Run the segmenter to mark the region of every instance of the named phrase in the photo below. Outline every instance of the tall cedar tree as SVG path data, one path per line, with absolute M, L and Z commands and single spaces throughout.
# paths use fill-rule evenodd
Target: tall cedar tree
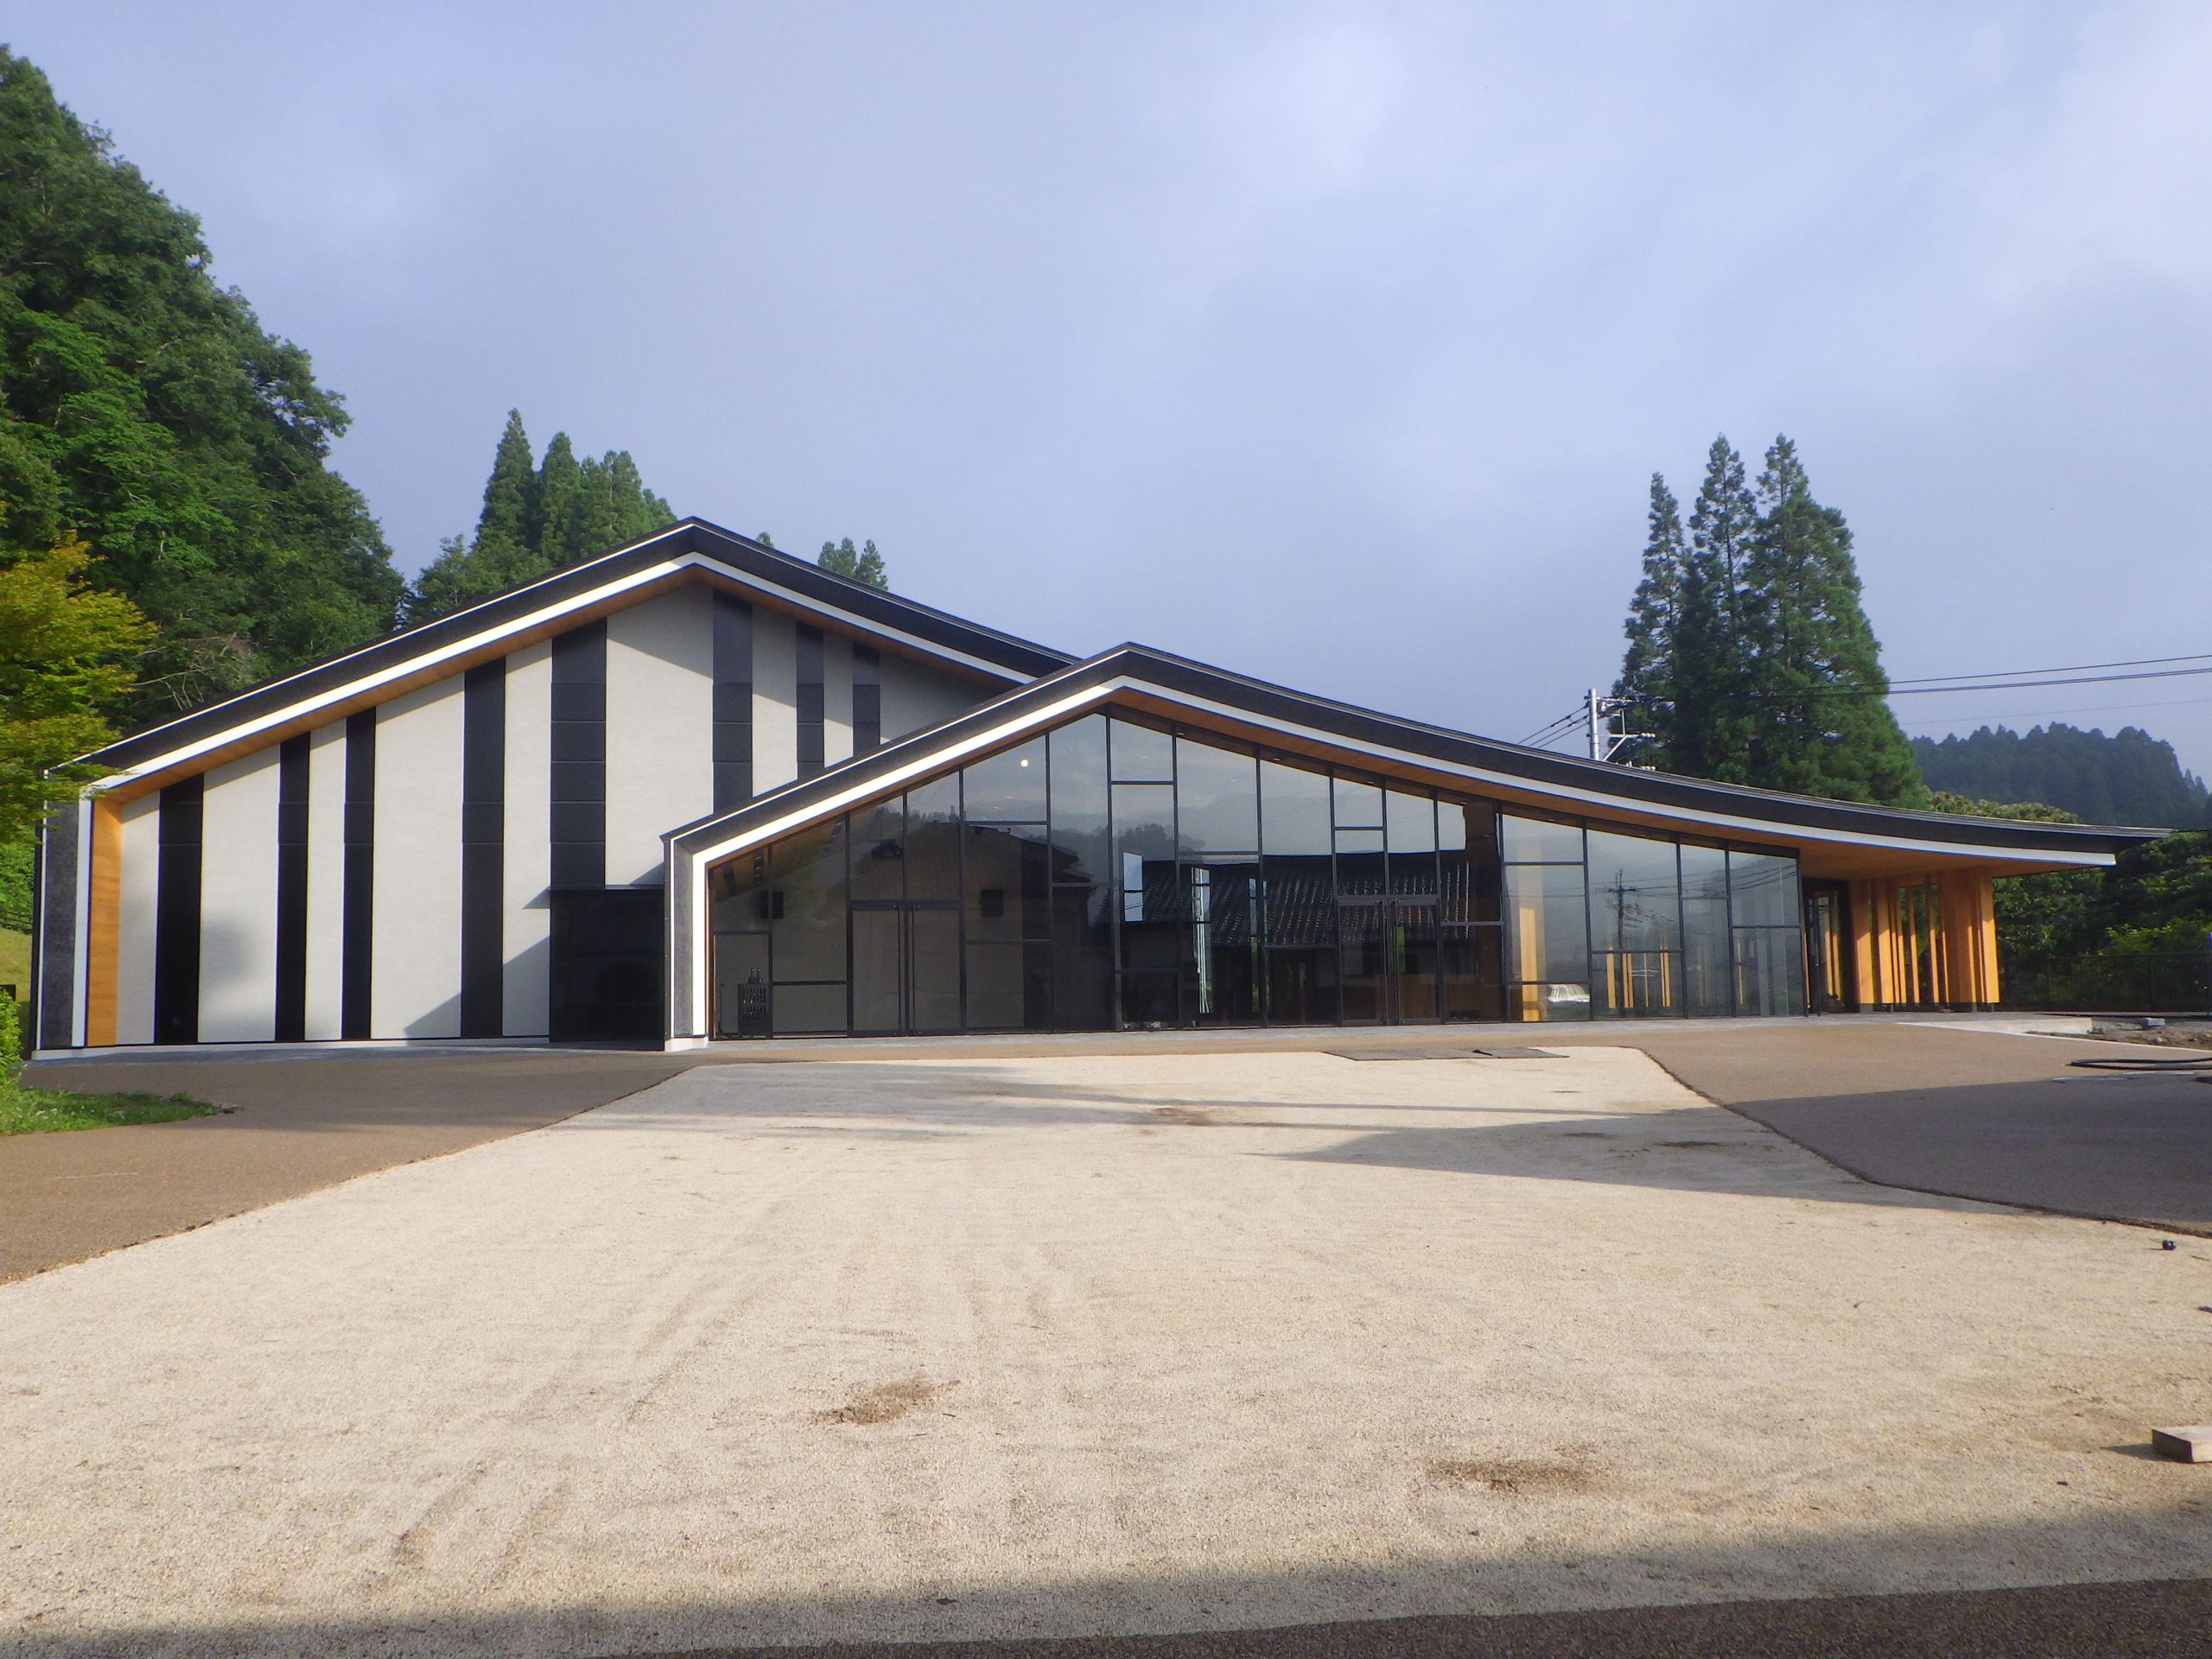
M 1862 607 L 1850 532 L 1840 512 L 1816 502 L 1793 442 L 1777 435 L 1758 481 L 1758 521 L 1750 540 L 1743 572 L 1751 709 L 1756 717 L 1750 732 L 1748 781 L 1791 792 L 1875 804 L 1921 804 L 1925 796 L 1910 747 L 1885 700 L 1890 685 L 1879 662 L 1879 647 Z
M 440 554 L 420 573 L 408 598 L 406 613 L 410 623 L 429 620 L 592 557 L 663 527 L 676 517 L 665 501 L 644 488 L 634 462 L 627 452 L 610 452 L 601 460 L 577 460 L 566 432 L 555 434 L 541 464 L 533 466 L 531 448 L 519 411 L 511 410 L 497 448 L 475 533 L 467 541 L 457 536 L 442 542 Z
M 857 551 L 851 538 L 848 537 L 837 543 L 824 541 L 817 562 L 822 568 L 878 589 L 888 588 L 885 563 L 872 539 Z
M 404 586 L 362 497 L 327 466 L 329 444 L 347 425 L 340 398 L 316 385 L 306 352 L 263 331 L 243 296 L 216 285 L 196 218 L 173 205 L 115 153 L 109 137 L 63 107 L 35 66 L 0 48 L 0 542 L 39 548 L 71 531 L 90 547 L 89 581 L 131 600 L 159 633 L 113 712 L 130 722 L 168 713 L 389 631 Z
M 1616 694 L 1637 699 L 1641 728 L 1652 735 L 1636 757 L 1662 769 L 1725 781 L 1883 804 L 1918 804 L 1925 799 L 1906 744 L 1886 705 L 1878 646 L 1862 609 L 1848 531 L 1840 514 L 1815 501 L 1790 441 L 1777 438 L 1754 495 L 1741 458 L 1724 437 L 1715 438 L 1684 542 L 1663 479 L 1654 476 L 1650 534 L 1627 625 L 1628 647 Z

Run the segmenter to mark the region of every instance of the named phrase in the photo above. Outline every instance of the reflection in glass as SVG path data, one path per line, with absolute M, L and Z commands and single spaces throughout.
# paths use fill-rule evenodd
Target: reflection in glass
M 1671 842 L 1591 830 L 1586 839 L 1591 899 L 1591 934 L 1594 948 L 1601 951 L 1644 952 L 1675 949 L 1680 943 L 1680 894 L 1675 846 Z
M 1107 720 L 1094 714 L 1052 732 L 1047 741 L 1050 770 L 1053 878 L 1057 881 L 1109 886 L 1114 873 L 1109 855 L 1108 786 L 1106 774 Z
M 1738 929 L 1733 936 L 1738 1013 L 1747 1015 L 1794 1015 L 1804 1013 L 1803 964 L 1802 938 L 1799 929 L 1776 926 Z
M 1728 855 L 1732 922 L 1735 926 L 1796 926 L 1800 913 L 1796 861 L 1790 857 L 1732 851 Z
M 1382 827 L 1382 790 L 1373 784 L 1340 776 L 1333 779 L 1334 825 L 1339 830 L 1352 828 L 1369 828 L 1379 830 Z
M 958 861 L 959 838 L 959 778 L 955 774 L 910 789 L 906 795 L 907 817 L 905 854 L 906 898 L 911 901 L 957 900 L 959 896 Z
M 1346 896 L 1381 896 L 1386 890 L 1386 879 L 1383 832 L 1379 830 L 1338 830 L 1336 834 L 1336 879 L 1338 893 Z
M 1014 941 L 1046 938 L 1049 932 L 1047 849 L 1043 841 L 1043 825 L 969 824 L 965 830 L 964 849 L 965 919 L 968 941 Z
M 1260 845 L 1256 765 L 1255 758 L 1179 737 L 1176 741 L 1176 791 L 1179 840 L 1185 855 L 1256 852 Z
M 713 938 L 714 1034 L 724 1038 L 759 1038 L 770 1034 L 769 938 L 765 931 L 717 931 Z
M 1442 1016 L 1447 1021 L 1499 1021 L 1506 1018 L 1503 977 L 1501 929 L 1495 926 L 1465 927 L 1444 927 L 1440 944 Z
M 1265 760 L 1260 766 L 1262 817 L 1263 850 L 1269 855 L 1326 855 L 1332 848 L 1330 779 L 1324 774 Z
M 966 1026 L 969 1030 L 1043 1030 L 1052 1027 L 1051 947 L 1046 944 L 978 944 L 971 940 L 967 949 Z
M 1046 744 L 1041 737 L 971 764 L 963 772 L 964 815 L 969 821 L 1021 821 L 1042 823 L 1046 819 Z
M 1513 979 L 1521 982 L 1541 982 L 1581 986 L 1586 983 L 1588 960 L 1584 875 L 1580 865 L 1508 865 L 1504 871 L 1504 908 Z
M 1581 862 L 1583 856 L 1582 830 L 1578 826 L 1502 814 L 1498 819 L 1503 859 L 1509 862 Z
M 1499 918 L 1499 874 L 1496 842 L 1496 813 L 1487 804 L 1446 800 L 1439 803 L 1440 855 L 1440 891 L 1441 920 L 1447 924 L 1497 922 Z
M 1221 861 L 1186 867 L 1185 910 L 1190 918 L 1192 1017 L 1197 1023 L 1226 1025 L 1256 1023 L 1261 1017 L 1262 941 L 1264 932 L 1259 866 L 1254 861 Z
M 1110 749 L 1113 781 L 1119 783 L 1171 783 L 1173 779 L 1173 739 L 1170 734 L 1117 715 L 1111 721 Z
M 903 796 L 894 796 L 852 814 L 852 896 L 855 900 L 899 899 L 904 896 L 905 814 Z
M 1684 842 L 1680 850 L 1684 948 L 1682 1001 L 1685 1013 L 1698 1017 L 1726 1016 L 1732 1011 L 1731 949 L 1729 940 L 1726 855 L 1719 849 Z
M 1389 891 L 1399 896 L 1434 895 L 1438 890 L 1436 804 L 1430 798 L 1393 791 L 1385 796 L 1386 834 L 1389 849 Z
M 1111 922 L 1085 891 L 1062 887 L 1053 893 L 1052 988 L 1053 1022 L 1057 1028 L 1072 1030 L 1103 1030 L 1113 1024 L 1114 947 Z
M 770 923 L 775 980 L 779 982 L 799 981 L 844 981 L 846 969 L 845 905 L 846 900 L 845 834 L 842 820 L 801 832 L 776 845 L 772 854 L 773 894 Z M 842 991 L 839 990 L 839 1025 L 842 1023 Z M 804 1029 L 827 1029 L 810 1023 Z

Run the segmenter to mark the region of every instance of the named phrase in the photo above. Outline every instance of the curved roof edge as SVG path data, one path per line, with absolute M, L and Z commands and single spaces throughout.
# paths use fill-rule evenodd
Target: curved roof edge
M 1354 753 L 1454 772 L 1470 782 L 1540 794 L 1562 811 L 1624 810 L 1666 818 L 1713 834 L 1859 842 L 2025 861 L 2101 863 L 2123 849 L 2169 833 L 2162 829 L 1986 818 L 1860 804 L 1631 769 L 1484 738 L 1297 691 L 1132 643 L 1070 665 L 936 726 L 736 808 L 671 830 L 663 839 L 683 856 L 713 856 L 837 809 L 853 798 L 892 788 L 973 752 L 980 753 L 1125 690 L 1149 694 L 1200 715 L 1230 720 Z
M 697 518 L 687 518 L 645 537 L 442 617 L 375 639 L 131 734 L 81 758 L 85 762 L 124 772 L 159 757 L 205 746 L 261 719 L 338 695 L 361 683 L 393 677 L 413 665 L 460 652 L 474 639 L 506 632 L 588 594 L 628 585 L 684 563 L 720 565 L 732 573 L 790 593 L 814 607 L 831 609 L 1022 680 L 1058 671 L 1073 660 L 1068 654 L 978 625 L 904 597 L 855 582 Z

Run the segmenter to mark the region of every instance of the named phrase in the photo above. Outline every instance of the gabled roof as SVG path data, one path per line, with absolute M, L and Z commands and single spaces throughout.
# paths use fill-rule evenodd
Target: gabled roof
M 1626 768 L 1472 735 L 1289 690 L 1133 643 L 1122 645 L 1032 682 L 938 726 L 671 833 L 665 838 L 677 857 L 716 860 L 1112 702 L 1350 765 L 1413 774 L 1541 808 L 1664 827 L 1681 833 L 1771 843 L 1838 843 L 1947 860 L 1965 857 L 2044 868 L 2103 864 L 2124 847 L 2164 835 L 2162 830 L 1992 819 L 1855 804 Z
M 686 518 L 643 539 L 432 621 L 398 632 L 131 735 L 85 758 L 121 777 L 167 768 L 327 711 L 388 695 L 425 673 L 445 672 L 558 626 L 563 616 L 593 614 L 688 570 L 722 574 L 752 588 L 766 588 L 794 611 L 814 613 L 958 668 L 1011 684 L 1058 670 L 1071 661 L 1068 655 L 846 578 L 698 518 Z

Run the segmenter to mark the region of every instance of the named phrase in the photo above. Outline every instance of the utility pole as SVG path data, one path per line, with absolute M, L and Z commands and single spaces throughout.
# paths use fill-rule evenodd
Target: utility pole
M 1632 699 L 1603 696 L 1593 687 L 1586 693 L 1586 706 L 1589 756 L 1593 761 L 1609 762 L 1620 749 L 1637 740 L 1639 734 L 1627 731 L 1624 721 L 1617 728 L 1614 721 L 1634 706 Z

